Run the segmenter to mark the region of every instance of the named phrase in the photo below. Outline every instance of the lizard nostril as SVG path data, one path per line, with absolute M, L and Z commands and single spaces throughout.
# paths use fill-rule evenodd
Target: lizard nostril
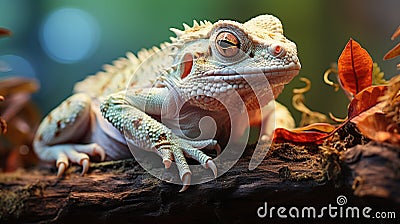
M 253 57 L 255 56 L 253 51 L 252 50 L 249 54 L 250 59 L 251 58 L 255 58 Z
M 274 52 L 276 55 L 280 53 L 282 50 L 281 46 L 277 45 L 274 50 Z
M 273 44 L 269 46 L 268 49 L 271 54 L 276 57 L 281 57 L 285 55 L 286 53 L 285 49 L 280 45 L 278 44 Z

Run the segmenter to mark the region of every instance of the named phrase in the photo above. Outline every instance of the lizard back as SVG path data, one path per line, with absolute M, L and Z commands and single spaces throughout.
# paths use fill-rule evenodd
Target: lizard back
M 138 52 L 136 57 L 132 52 L 125 53 L 127 55 L 116 60 L 111 64 L 105 64 L 103 67 L 103 71 L 100 71 L 93 75 L 88 76 L 83 80 L 75 84 L 73 92 L 76 93 L 85 93 L 93 98 L 97 98 L 121 91 L 125 90 L 128 88 L 142 88 L 151 86 L 160 74 L 161 70 L 172 65 L 173 59 L 170 55 L 173 51 L 168 47 L 170 43 L 162 43 L 159 49 L 157 46 L 150 49 L 143 49 Z

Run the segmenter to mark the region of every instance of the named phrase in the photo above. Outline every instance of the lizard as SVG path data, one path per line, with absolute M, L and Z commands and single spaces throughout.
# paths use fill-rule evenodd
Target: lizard
M 285 84 L 289 83 L 299 72 L 301 65 L 298 57 L 296 44 L 285 37 L 281 21 L 276 16 L 265 14 L 253 18 L 243 23 L 230 20 L 220 20 L 213 23 L 206 20 L 198 22 L 194 20 L 193 27 L 183 23 L 184 29 L 169 28 L 175 35 L 171 40 L 151 49 L 143 49 L 135 55 L 131 52 L 109 64 L 103 66 L 103 70 L 75 84 L 73 94 L 54 109 L 43 119 L 34 137 L 34 150 L 41 160 L 55 163 L 58 170 L 57 174 L 60 178 L 71 163 L 82 165 L 82 176 L 89 170 L 90 157 L 97 156 L 102 160 L 114 160 L 132 157 L 128 146 L 128 141 L 138 148 L 157 153 L 167 169 L 172 162 L 176 163 L 182 183 L 182 191 L 186 190 L 190 184 L 192 173 L 187 162 L 186 157 L 195 159 L 206 168 L 210 168 L 216 178 L 218 173 L 212 157 L 203 152 L 202 148 L 209 148 L 220 151 L 220 145 L 226 144 L 226 140 L 230 135 L 239 136 L 249 126 L 249 122 L 239 123 L 232 128 L 229 121 L 240 117 L 247 110 L 252 123 L 268 122 L 261 131 L 261 135 L 269 137 L 266 129 L 277 126 L 294 127 L 294 121 L 289 111 L 283 105 L 276 103 L 275 121 L 269 116 L 274 108 L 271 104 L 281 92 Z M 198 124 L 203 116 L 209 116 L 214 119 L 217 130 L 214 136 L 201 135 Z M 262 77 L 269 82 L 249 85 L 247 78 L 257 76 Z M 272 96 L 260 103 L 254 95 L 270 92 Z M 226 106 L 235 108 L 233 118 L 227 111 Z M 233 99 L 238 95 L 243 104 L 238 104 Z M 181 106 L 176 110 L 177 101 Z M 255 116 L 262 110 L 262 115 Z

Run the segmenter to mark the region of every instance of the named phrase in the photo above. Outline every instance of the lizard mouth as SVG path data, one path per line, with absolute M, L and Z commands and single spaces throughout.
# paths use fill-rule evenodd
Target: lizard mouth
M 293 77 L 297 75 L 301 67 L 297 64 L 293 64 L 293 65 L 281 67 L 274 66 L 270 67 L 252 68 L 254 67 L 242 67 L 235 69 L 229 68 L 217 69 L 205 72 L 203 75 L 208 78 L 213 79 L 213 81 L 224 81 L 230 84 L 241 82 L 254 78 L 259 78 L 263 75 L 271 85 L 280 85 L 285 84 L 291 81 Z

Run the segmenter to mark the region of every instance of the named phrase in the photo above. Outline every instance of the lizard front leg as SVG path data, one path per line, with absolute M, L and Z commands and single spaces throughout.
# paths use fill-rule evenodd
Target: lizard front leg
M 100 108 L 102 115 L 106 119 L 122 132 L 125 132 L 130 140 L 137 146 L 145 150 L 156 152 L 161 157 L 166 168 L 168 169 L 173 159 L 176 163 L 183 185 L 181 191 L 185 191 L 190 184 L 191 178 L 191 172 L 185 158 L 185 154 L 195 159 L 206 168 L 211 168 L 215 176 L 217 175 L 216 167 L 211 157 L 200 151 L 197 147 L 202 147 L 208 145 L 216 145 L 216 140 L 208 140 L 198 141 L 194 141 L 192 145 L 190 140 L 181 138 L 174 134 L 170 129 L 144 112 L 152 112 L 152 114 L 160 114 L 163 102 L 167 93 L 162 88 L 149 91 L 143 90 L 132 91 L 128 94 L 122 92 L 111 95 L 104 100 Z
M 82 94 L 76 94 L 70 97 L 53 110 L 44 118 L 37 131 L 33 143 L 35 152 L 42 161 L 55 162 L 58 169 L 58 173 L 57 176 L 60 177 L 68 166 L 70 162 L 82 165 L 82 175 L 86 173 L 89 167 L 89 155 L 93 156 L 100 155 L 102 161 L 105 159 L 105 152 L 102 147 L 95 143 L 87 143 L 85 138 L 89 138 L 91 133 L 93 119 L 91 109 L 91 100 L 89 96 Z
M 293 129 L 295 126 L 295 122 L 291 114 L 287 108 L 278 102 L 276 101 L 271 101 L 271 102 L 261 109 L 263 115 L 260 122 L 262 122 L 261 139 L 261 140 L 265 141 L 272 140 L 273 133 L 276 128 L 278 128 Z

